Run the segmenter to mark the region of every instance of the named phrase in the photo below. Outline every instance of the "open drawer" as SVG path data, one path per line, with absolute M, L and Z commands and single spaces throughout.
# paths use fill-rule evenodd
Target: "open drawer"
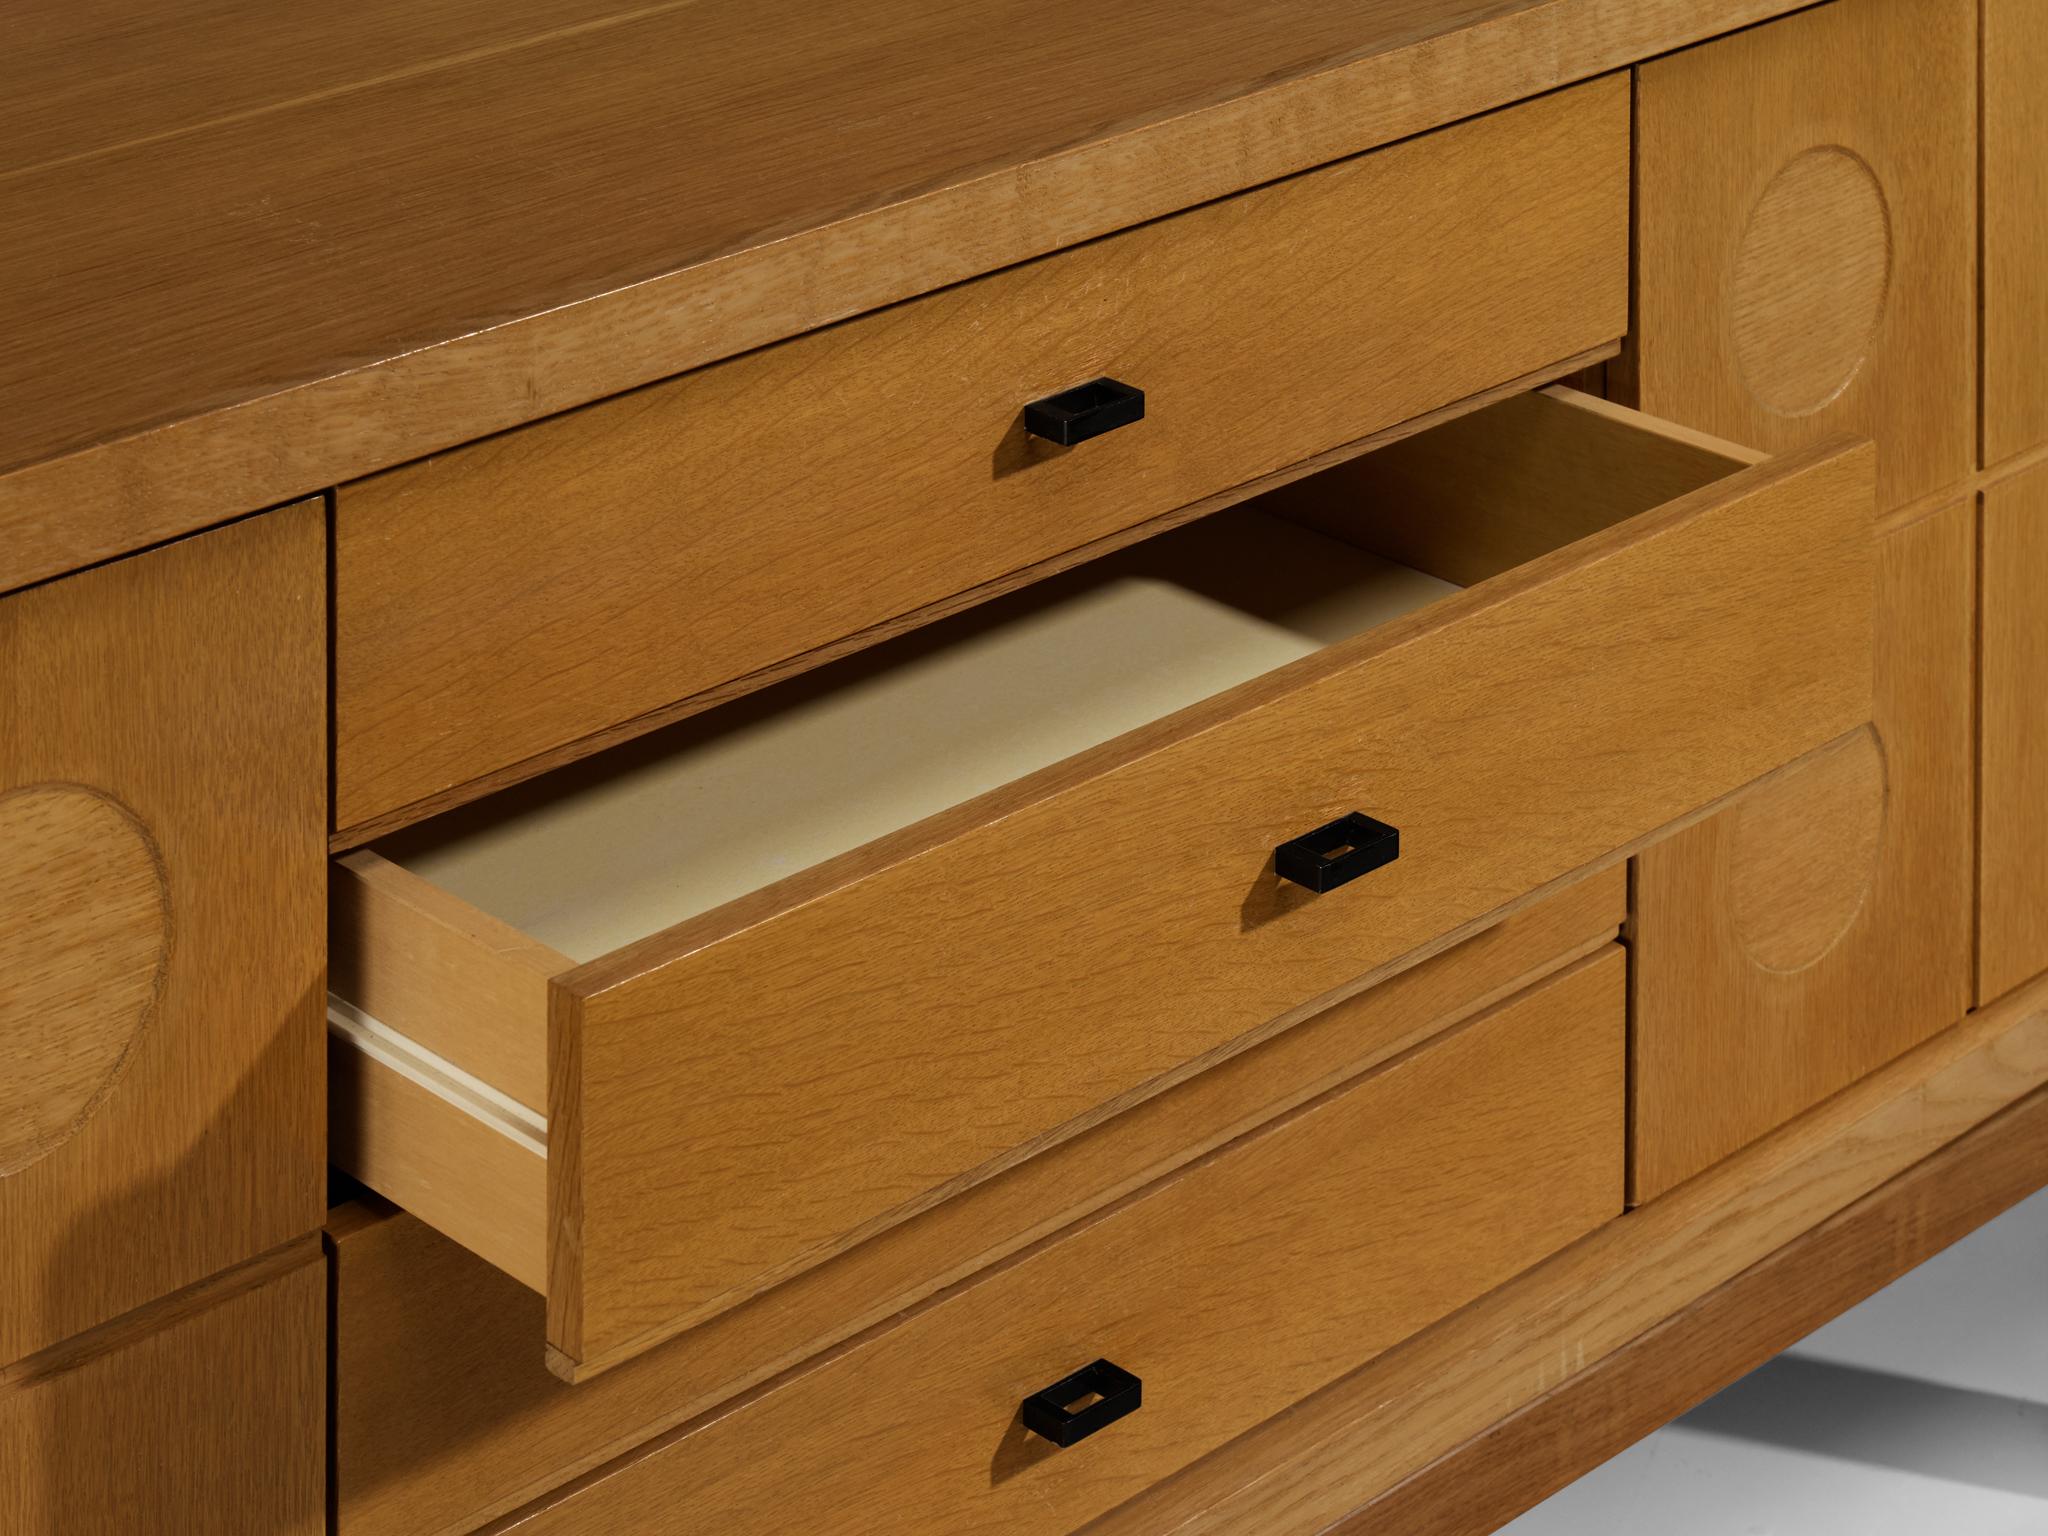
M 333 888 L 334 1161 L 547 1297 L 549 1363 L 571 1380 L 624 1358 L 827 1258 L 1494 920 L 1574 873 L 1621 858 L 1663 827 L 1869 718 L 1873 453 L 1843 441 L 1767 461 L 1563 389 L 1523 396 L 341 859 Z M 1355 811 L 1399 831 L 1398 857 L 1321 893 L 1276 874 L 1276 849 Z

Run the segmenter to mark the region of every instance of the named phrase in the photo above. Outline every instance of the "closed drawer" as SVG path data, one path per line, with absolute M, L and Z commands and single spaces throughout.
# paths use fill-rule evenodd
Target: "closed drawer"
M 565 1384 L 542 1364 L 545 1299 L 406 1213 L 367 1200 L 334 1213 L 327 1232 L 334 1259 L 334 1505 L 337 1536 L 454 1536 L 494 1518 L 806 1360 L 1273 1119 L 1442 1033 L 1613 942 L 1626 911 L 1625 870 L 1617 865 L 1528 906 L 1509 919 L 1138 1105 L 592 1380 Z
M 1296 1112 L 881 1332 L 611 1470 L 587 1489 L 528 1515 L 522 1533 L 631 1531 L 749 1536 L 788 1530 L 793 1509 L 829 1509 L 835 1531 L 1049 1536 L 1073 1530 L 1571 1242 L 1621 1211 L 1625 959 L 1612 946 L 1450 1036 Z M 1077 1443 L 1058 1449 L 1020 1423 L 1020 1400 L 1101 1357 L 1142 1381 L 1142 1406 Z
M 1870 718 L 1871 452 L 1842 442 L 1765 463 L 1559 390 L 1525 397 L 1292 489 L 1283 510 L 1236 509 L 821 674 L 341 862 L 334 887 L 335 1160 L 547 1296 L 553 1363 L 575 1376 L 623 1358 L 891 1226 L 1493 920 L 1549 884 L 1620 856 L 1661 827 Z M 1399 860 L 1319 896 L 1275 876 L 1275 847 L 1356 810 L 1400 830 Z M 1465 590 L 1301 525 L 1308 519 L 1478 585 Z
M 1414 417 L 1613 342 L 1626 327 L 1628 92 L 1614 77 L 1159 221 L 339 489 L 334 521 L 336 826 L 389 825 L 461 785 L 520 776 L 612 728 L 636 728 L 740 680 L 795 669 L 920 610 L 1007 580 Z M 1144 420 L 1070 449 L 1025 434 L 1025 404 L 1103 375 L 1146 392 Z

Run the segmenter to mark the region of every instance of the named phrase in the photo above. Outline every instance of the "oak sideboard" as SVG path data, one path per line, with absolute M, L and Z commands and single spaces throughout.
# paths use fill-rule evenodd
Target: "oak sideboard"
M 2033 0 L 1271 0 L 1235 5 L 763 0 L 385 0 L 303 14 L 249 0 L 84 6 L 25 0 L 0 42 L 0 1533 L 118 1533 L 1459 1536 L 1490 1531 L 2048 1181 L 2048 10 Z

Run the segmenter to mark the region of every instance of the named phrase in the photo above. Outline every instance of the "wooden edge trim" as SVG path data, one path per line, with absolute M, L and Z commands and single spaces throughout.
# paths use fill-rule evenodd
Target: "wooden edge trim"
M 1091 1536 L 1206 1536 L 1250 1530 L 1282 1536 L 1325 1531 L 1460 1447 L 1597 1366 L 1919 1163 L 2048 1083 L 2048 976 L 2002 998 L 1740 1153 L 1595 1233 L 1086 1527 Z M 1888 1256 L 1877 1268 L 1903 1269 Z
M 1750 1371 L 2048 1183 L 2048 1088 L 2037 1090 L 1584 1371 L 1397 1484 L 1331 1528 L 1331 1536 L 1463 1536 L 1491 1532 Z
M 321 1258 L 323 1237 L 315 1230 L 47 1348 L 0 1368 L 0 1395 L 34 1386 L 124 1348 L 241 1294 L 256 1290 Z
M 1591 416 L 1616 423 L 1643 436 L 1726 460 L 1730 472 L 1764 463 L 1772 455 L 1620 404 L 1560 382 L 1537 392 Z
M 868 628 L 422 799 L 359 821 L 329 834 L 329 853 L 340 853 L 594 753 L 713 708 L 1129 546 L 1515 396 L 1527 393 L 1615 356 L 1622 345 L 1617 339 L 1144 521 Z M 1633 426 L 1655 421 L 1630 412 Z

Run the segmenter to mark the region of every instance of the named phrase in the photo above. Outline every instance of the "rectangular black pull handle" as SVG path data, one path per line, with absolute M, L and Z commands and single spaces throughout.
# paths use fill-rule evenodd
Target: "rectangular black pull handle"
M 1352 812 L 1308 833 L 1277 846 L 1273 855 L 1276 874 L 1317 893 L 1331 890 L 1396 860 L 1399 854 L 1399 830 L 1359 812 Z
M 1070 1446 L 1141 1407 L 1142 1384 L 1139 1378 L 1105 1359 L 1099 1359 L 1022 1401 L 1020 1414 L 1026 1428 L 1060 1448 Z
M 1024 417 L 1026 432 L 1060 445 L 1074 445 L 1144 418 L 1144 391 L 1106 377 L 1062 391 L 1026 405 Z

